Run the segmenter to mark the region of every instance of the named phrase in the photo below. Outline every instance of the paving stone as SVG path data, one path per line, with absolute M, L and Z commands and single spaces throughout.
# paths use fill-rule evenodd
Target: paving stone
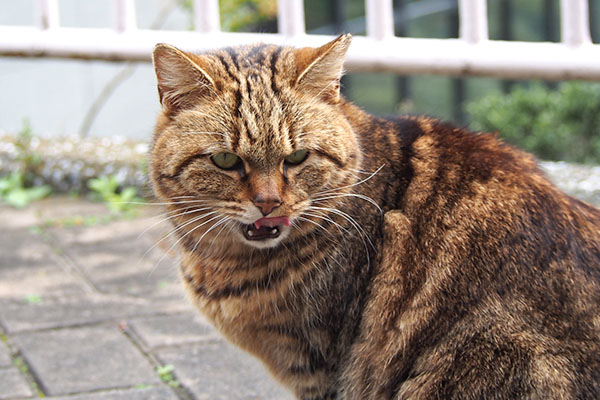
M 177 345 L 181 345 L 210 340 L 219 340 L 221 336 L 205 319 L 196 312 L 187 312 L 182 314 L 149 317 L 132 320 L 129 321 L 129 325 L 147 348 L 153 348 Z
M 4 343 L 0 342 L 0 367 L 7 367 L 12 365 L 12 363 L 9 350 L 7 346 Z
M 183 298 L 177 301 L 157 303 L 151 300 L 133 298 L 129 297 L 98 295 L 87 295 L 83 296 L 65 296 L 42 299 L 42 303 L 30 304 L 19 301 L 5 301 L 0 298 L 0 323 L 8 333 L 74 326 L 148 315 L 159 313 L 174 313 L 189 310 L 190 306 Z
M 37 226 L 38 218 L 35 210 L 30 207 L 23 209 L 16 209 L 0 202 L 0 221 L 2 221 L 3 229 L 8 230 L 20 229 Z
M 28 295 L 43 295 L 57 292 L 68 293 L 83 293 L 85 285 L 82 280 L 71 274 L 66 264 L 60 260 L 49 246 L 43 242 L 42 238 L 26 229 L 0 230 L 0 251 L 2 255 L 0 259 L 0 297 L 5 298 L 22 299 Z
M 23 209 L 16 209 L 4 204 L 0 204 L 0 220 L 5 228 L 13 229 L 37 226 L 46 222 L 68 218 L 75 216 L 106 215 L 107 209 L 105 204 L 97 202 L 83 201 L 80 199 L 63 196 L 52 196 L 45 199 L 38 201 L 32 203 Z
M 186 346 L 182 348 L 160 350 L 155 353 L 163 363 L 173 365 L 176 379 L 192 392 L 197 399 L 216 400 L 291 400 L 295 397 L 275 381 L 260 362 L 248 354 L 223 341 L 215 341 L 202 344 Z
M 32 397 L 34 394 L 26 379 L 22 376 L 16 368 L 8 368 L 6 369 L 0 369 L 0 400 L 7 399 L 21 398 L 28 397 Z
M 112 390 L 108 391 L 64 397 L 51 397 L 45 399 L 49 400 L 177 400 L 178 398 L 170 389 L 162 387 L 154 387 L 150 388 L 123 390 Z
M 30 204 L 27 208 L 32 210 L 35 214 L 38 220 L 38 224 L 71 220 L 73 217 L 102 216 L 108 213 L 107 206 L 101 202 L 95 202 L 60 195 L 58 196 L 52 196 L 42 200 Z
M 158 384 L 160 380 L 149 362 L 116 326 L 97 326 L 49 331 L 25 333 L 13 336 L 13 341 L 29 365 L 33 374 L 39 379 L 42 390 L 49 395 L 63 395 L 80 392 L 131 387 L 142 384 Z
M 71 260 L 82 269 L 100 291 L 146 297 L 157 297 L 180 296 L 182 291 L 180 285 L 177 270 L 177 263 L 172 254 L 168 253 L 168 246 L 160 240 L 167 228 L 151 227 L 156 220 L 147 217 L 130 220 L 122 220 L 96 226 L 66 230 L 56 232 L 57 242 Z M 147 228 L 151 229 L 144 233 Z

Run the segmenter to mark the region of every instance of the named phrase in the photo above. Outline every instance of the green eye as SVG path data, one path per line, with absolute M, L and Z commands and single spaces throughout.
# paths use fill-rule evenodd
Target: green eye
M 241 160 L 238 156 L 232 153 L 218 153 L 211 157 L 212 162 L 219 168 L 227 170 L 232 169 L 238 165 Z
M 291 154 L 285 158 L 285 162 L 292 165 L 297 165 L 305 161 L 308 156 L 308 151 L 306 150 L 298 150 Z

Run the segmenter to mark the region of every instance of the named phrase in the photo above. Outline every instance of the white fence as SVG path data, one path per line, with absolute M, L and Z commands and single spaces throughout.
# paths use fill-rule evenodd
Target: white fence
M 590 38 L 588 0 L 561 0 L 561 41 L 557 43 L 502 41 L 488 39 L 487 0 L 459 0 L 459 14 L 460 34 L 457 39 L 426 39 L 395 37 L 394 30 L 392 0 L 366 0 L 367 35 L 355 37 L 349 52 L 346 66 L 348 70 L 388 71 L 400 74 L 427 73 L 447 75 L 474 75 L 521 79 L 535 78 L 557 80 L 577 79 L 600 80 L 600 45 L 593 44 Z M 220 31 L 218 0 L 194 0 L 194 13 L 195 31 L 169 31 L 145 30 L 136 28 L 135 0 L 113 0 L 114 26 L 103 29 L 61 27 L 59 19 L 59 0 L 35 0 L 37 26 L 0 26 L 0 56 L 45 57 L 110 60 L 149 61 L 153 46 L 159 42 L 169 43 L 189 51 L 197 52 L 211 48 L 261 41 L 265 42 L 298 46 L 316 46 L 324 43 L 332 37 L 305 34 L 303 0 L 278 0 L 278 34 L 229 33 Z

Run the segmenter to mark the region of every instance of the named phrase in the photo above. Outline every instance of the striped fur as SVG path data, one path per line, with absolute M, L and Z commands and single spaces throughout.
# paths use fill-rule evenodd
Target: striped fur
M 373 118 L 339 96 L 339 81 L 350 36 L 343 36 L 320 48 L 295 49 L 262 44 L 219 50 L 200 55 L 187 54 L 167 45 L 157 45 L 154 56 L 162 112 L 158 120 L 150 156 L 151 177 L 157 197 L 167 203 L 167 214 L 173 225 L 172 237 L 182 253 L 181 276 L 192 301 L 228 339 L 261 359 L 276 378 L 302 399 L 514 399 L 583 399 L 600 397 L 600 231 L 600 211 L 561 193 L 540 173 L 533 158 L 506 145 L 492 135 L 472 133 L 426 117 Z M 241 230 L 263 216 L 255 198 L 266 193 L 279 197 L 280 203 L 268 216 L 289 216 L 292 226 L 282 228 L 280 237 L 257 243 L 246 240 Z M 237 154 L 244 164 L 235 170 L 218 169 L 209 158 L 223 151 Z M 300 165 L 287 165 L 283 158 L 298 150 L 309 150 L 309 157 Z

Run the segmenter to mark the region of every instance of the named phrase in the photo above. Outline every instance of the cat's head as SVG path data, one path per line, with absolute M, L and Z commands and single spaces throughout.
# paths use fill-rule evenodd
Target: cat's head
M 339 92 L 345 54 L 351 41 L 351 35 L 345 35 L 319 48 L 294 48 L 260 44 L 230 48 L 194 55 L 165 44 L 156 45 L 153 56 L 162 111 L 156 127 L 150 157 L 151 178 L 158 198 L 171 204 L 170 212 L 179 229 L 178 236 L 200 248 L 216 242 L 229 246 L 241 243 L 254 248 L 274 247 L 286 239 L 319 228 L 328 212 L 344 196 L 337 196 L 356 180 L 354 172 L 359 166 L 361 155 L 356 136 L 341 108 L 344 102 Z

